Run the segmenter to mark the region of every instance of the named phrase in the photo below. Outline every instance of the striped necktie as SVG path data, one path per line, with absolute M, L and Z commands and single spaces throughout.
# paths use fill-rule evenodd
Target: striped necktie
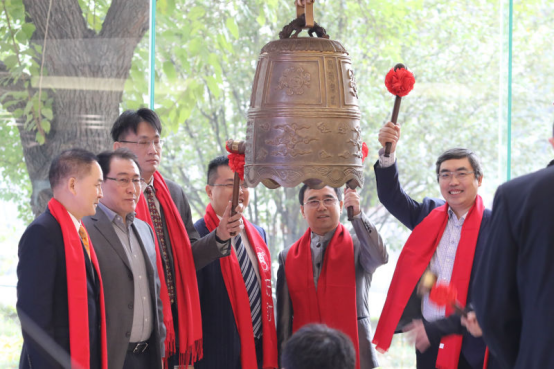
M 251 313 L 254 337 L 259 338 L 262 333 L 261 304 L 261 291 L 256 274 L 244 245 L 241 240 L 241 236 L 237 236 L 235 246 L 238 260 L 246 287 L 248 293 Z

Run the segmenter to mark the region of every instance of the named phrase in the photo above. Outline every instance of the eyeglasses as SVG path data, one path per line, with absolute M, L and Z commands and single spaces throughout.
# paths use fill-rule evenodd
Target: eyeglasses
M 453 172 L 443 172 L 439 173 L 438 177 L 440 180 L 447 181 L 452 179 L 453 177 L 457 179 L 462 180 L 468 177 L 469 175 L 474 173 L 474 171 L 457 171 Z
M 152 140 L 147 140 L 131 141 L 121 140 L 117 142 L 126 143 L 131 143 L 136 144 L 138 145 L 140 149 L 146 149 L 150 147 L 153 144 L 156 149 L 158 149 L 162 148 L 165 141 L 162 139 L 156 139 Z
M 143 178 L 132 178 L 134 179 L 126 178 L 120 178 L 106 177 L 106 179 L 111 180 L 116 182 L 116 184 L 120 187 L 125 187 L 129 186 L 130 183 L 132 183 L 134 187 L 140 187 L 141 183 L 143 180 Z
M 335 205 L 338 200 L 334 198 L 329 197 L 322 200 L 316 200 L 316 199 L 308 201 L 305 203 L 303 205 L 309 208 L 314 208 L 314 209 L 319 207 L 321 202 L 322 202 L 325 207 L 330 207 Z
M 232 189 L 233 188 L 233 184 L 229 183 L 227 184 L 207 184 L 210 186 L 220 187 L 224 187 L 228 189 Z M 243 190 L 249 189 L 248 188 L 248 186 L 244 183 L 240 184 L 240 186 Z

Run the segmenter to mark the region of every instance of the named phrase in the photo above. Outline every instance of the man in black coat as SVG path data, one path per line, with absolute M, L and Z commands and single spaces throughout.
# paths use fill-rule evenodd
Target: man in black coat
M 554 356 L 552 352 L 554 345 L 554 315 L 552 309 L 554 296 L 554 166 L 549 167 L 515 179 L 500 186 L 495 195 L 488 245 L 477 273 L 474 284 L 474 302 L 476 315 L 483 332 L 484 338 L 492 354 L 503 368 L 518 368 L 533 369 L 554 368 Z
M 228 290 L 225 283 L 222 263 L 226 260 L 222 258 L 209 264 L 197 272 L 197 276 L 202 314 L 202 325 L 204 336 L 204 358 L 195 364 L 195 369 L 242 369 L 244 360 L 241 364 L 241 352 L 244 352 L 243 346 L 231 300 L 235 297 Z M 211 212 L 215 212 L 216 217 L 222 217 L 232 196 L 233 180 L 234 175 L 229 166 L 228 157 L 220 156 L 211 161 L 208 168 L 206 191 L 210 200 Z M 241 238 L 256 274 L 255 283 L 259 284 L 260 274 L 259 266 L 256 257 L 256 251 L 243 230 L 232 242 L 236 249 L 237 238 Z M 252 361 L 262 368 L 263 350 L 263 339 L 255 338 L 255 352 L 249 352 L 255 356 Z M 239 192 L 239 206 L 247 207 L 249 199 L 249 190 L 243 183 Z M 209 224 L 206 223 L 205 218 L 201 218 L 194 224 L 201 237 L 209 234 Z M 252 224 L 264 242 L 267 242 L 265 230 L 257 225 Z M 252 340 L 254 331 L 248 332 Z
M 67 227 L 77 241 L 77 247 L 83 250 L 72 249 L 72 253 L 82 252 L 84 265 L 66 265 L 66 249 L 61 225 L 49 207 L 28 226 L 21 239 L 19 245 L 17 273 L 18 277 L 17 292 L 18 297 L 17 308 L 21 323 L 24 342 L 20 362 L 20 368 L 42 368 L 46 369 L 71 368 L 70 360 L 75 358 L 76 353 L 90 352 L 90 369 L 101 369 L 101 326 L 100 288 L 98 271 L 94 268 L 84 244 L 79 245 L 79 230 L 82 217 L 94 214 L 99 200 L 102 196 L 101 186 L 102 180 L 102 172 L 95 155 L 80 149 L 71 149 L 63 152 L 53 160 L 49 173 L 49 178 L 55 201 L 63 206 L 69 215 Z M 87 298 L 88 331 L 89 344 L 77 342 L 77 338 L 70 335 L 71 322 L 69 314 L 70 310 L 68 296 L 68 269 L 86 269 L 86 291 L 71 290 Z

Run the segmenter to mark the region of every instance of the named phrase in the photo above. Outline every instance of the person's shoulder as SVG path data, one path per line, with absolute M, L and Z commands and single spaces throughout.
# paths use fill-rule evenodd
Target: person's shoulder
M 199 218 L 194 224 L 194 228 L 197 230 L 201 237 L 202 237 L 210 233 L 206 225 L 204 218 Z
M 48 210 L 40 215 L 27 227 L 20 240 L 20 247 L 28 248 L 24 245 L 33 245 L 38 244 L 45 245 L 50 244 L 55 245 L 59 244 L 63 245 L 63 236 L 60 224 Z
M 51 213 L 47 210 L 41 214 L 27 227 L 26 232 L 31 231 L 43 231 L 50 232 L 59 230 L 61 233 L 61 227 L 59 223 Z
M 164 177 L 164 180 L 168 188 L 171 193 L 178 192 L 183 192 L 183 188 L 179 184 L 172 180 L 168 179 Z
M 288 254 L 293 245 L 289 245 L 289 246 L 280 251 L 278 256 L 279 260 L 285 262 Z

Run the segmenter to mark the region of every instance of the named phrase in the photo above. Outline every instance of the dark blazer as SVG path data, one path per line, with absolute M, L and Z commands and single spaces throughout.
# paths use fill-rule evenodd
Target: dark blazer
M 70 350 L 67 278 L 65 252 L 62 232 L 59 224 L 48 209 L 28 226 L 21 239 L 19 244 L 17 273 L 18 277 L 17 292 L 18 297 L 17 308 L 22 325 L 22 332 L 24 341 L 20 361 L 20 368 L 70 368 L 69 356 Z M 100 323 L 99 299 L 100 291 L 97 276 L 89 259 L 85 257 L 87 276 L 87 288 L 91 368 L 101 368 Z M 59 355 L 50 347 L 44 348 L 43 344 L 50 340 L 39 338 L 38 342 L 33 339 L 33 328 L 38 328 L 48 337 L 52 339 L 55 347 L 61 348 L 62 353 L 66 353 L 59 364 L 53 357 Z
M 204 351 L 203 359 L 195 363 L 195 369 L 241 369 L 240 355 L 241 345 L 234 315 L 229 297 L 224 281 L 219 261 L 214 261 L 197 272 L 197 277 L 202 316 L 202 320 Z M 194 225 L 201 236 L 210 234 L 203 219 L 199 219 Z M 263 228 L 253 224 L 258 232 L 266 243 L 266 234 Z
M 445 204 L 445 200 L 427 197 L 420 203 L 414 200 L 405 193 L 400 184 L 398 177 L 398 171 L 396 163 L 392 166 L 385 168 L 381 168 L 378 161 L 374 166 L 376 177 L 378 196 L 380 201 L 390 213 L 412 231 L 433 209 Z M 431 323 L 426 322 L 425 326 L 431 345 L 430 350 L 438 351 L 438 347 L 442 337 L 451 334 L 463 334 L 462 353 L 470 365 L 475 369 L 482 368 L 485 350 L 485 345 L 482 338 L 475 338 L 461 325 L 460 316 L 453 316 Z M 478 264 L 482 257 L 490 227 L 491 210 L 485 209 L 476 246 L 467 297 L 467 305 L 473 301 L 473 293 L 472 283 L 474 279 Z M 414 289 L 398 325 L 397 332 L 401 332 L 403 327 L 414 319 L 423 319 L 421 309 L 421 300 Z
M 113 224 L 99 206 L 95 215 L 83 219 L 96 252 L 103 279 L 107 327 L 108 363 L 110 369 L 123 368 L 133 321 L 134 287 L 134 277 L 125 251 L 113 227 Z M 151 368 L 161 368 L 161 361 L 164 351 L 165 327 L 163 321 L 162 305 L 159 295 L 160 285 L 156 265 L 156 253 L 153 232 L 148 224 L 135 218 L 132 227 L 141 247 L 144 258 L 147 274 L 153 314 L 153 336 L 150 341 L 159 343 L 153 347 L 157 359 Z
M 215 236 L 215 231 L 205 235 L 201 238 L 193 223 L 190 206 L 187 198 L 182 188 L 177 184 L 171 180 L 165 179 L 170 195 L 177 207 L 187 231 L 191 246 L 196 270 L 199 270 L 213 261 L 221 257 L 226 256 L 219 251 Z
M 554 368 L 554 356 L 552 352 L 554 345 L 554 317 L 552 310 L 554 298 L 554 168 L 553 166 L 515 179 L 500 186 L 495 195 L 489 240 L 474 282 L 475 310 L 487 344 L 492 353 L 503 368 Z

